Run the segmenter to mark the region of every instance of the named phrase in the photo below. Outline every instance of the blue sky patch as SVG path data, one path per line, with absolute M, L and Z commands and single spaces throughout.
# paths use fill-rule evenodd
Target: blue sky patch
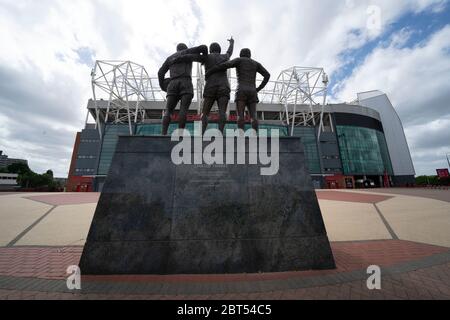
M 333 74 L 330 80 L 331 96 L 334 98 L 339 89 L 339 85 L 347 78 L 351 76 L 354 70 L 363 63 L 370 54 L 377 48 L 384 48 L 391 45 L 393 36 L 403 30 L 411 34 L 404 43 L 399 44 L 401 48 L 413 48 L 421 45 L 427 41 L 429 37 L 450 23 L 450 9 L 447 3 L 445 7 L 442 11 L 436 12 L 430 10 L 419 13 L 406 13 L 394 22 L 390 24 L 382 34 L 373 40 L 366 43 L 361 47 L 356 49 L 346 50 L 339 55 L 339 59 L 343 63 L 342 67 Z M 351 30 L 356 35 L 360 35 L 361 30 Z

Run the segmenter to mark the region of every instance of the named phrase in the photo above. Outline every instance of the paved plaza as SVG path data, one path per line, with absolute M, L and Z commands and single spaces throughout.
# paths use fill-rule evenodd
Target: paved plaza
M 68 266 L 78 264 L 99 196 L 97 193 L 0 193 L 0 299 L 450 299 L 450 190 L 412 189 L 374 189 L 368 191 L 318 190 L 317 194 L 337 266 L 336 270 L 224 275 L 194 275 L 98 276 L 82 276 L 82 290 L 68 291 L 66 284 L 66 270 Z M 366 268 L 371 265 L 381 266 L 381 290 L 369 290 L 366 283 L 368 276 Z

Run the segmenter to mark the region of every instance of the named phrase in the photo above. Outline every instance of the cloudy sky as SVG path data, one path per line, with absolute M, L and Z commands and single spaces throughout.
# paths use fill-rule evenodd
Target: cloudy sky
M 236 41 L 236 51 L 243 47 L 252 48 L 254 58 L 262 62 L 275 77 L 281 70 L 294 65 L 324 67 L 331 77 L 331 101 L 353 101 L 357 92 L 378 89 L 387 93 L 403 121 L 417 174 L 435 174 L 435 169 L 446 167 L 445 153 L 450 153 L 450 4 L 448 0 L 319 0 L 245 1 L 229 0 L 153 1 L 141 0 L 0 0 L 0 149 L 11 157 L 26 158 L 34 171 L 43 172 L 50 168 L 59 176 L 67 176 L 75 135 L 84 125 L 87 100 L 91 97 L 90 72 L 95 60 L 131 60 L 144 65 L 150 75 L 155 75 L 166 56 L 172 53 L 176 44 L 181 41 L 194 45 L 218 41 L 225 49 L 229 35 L 233 35 Z

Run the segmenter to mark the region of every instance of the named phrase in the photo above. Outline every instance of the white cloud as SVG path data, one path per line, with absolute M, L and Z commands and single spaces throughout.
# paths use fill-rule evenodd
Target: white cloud
M 389 27 L 398 17 L 407 12 L 418 12 L 434 7 L 443 2 L 439 0 L 393 1 L 384 0 L 378 1 L 351 1 L 347 2 L 331 0 L 316 1 L 312 0 L 303 1 L 289 0 L 274 5 L 272 1 L 218 1 L 198 0 L 199 4 L 203 11 L 205 29 L 202 33 L 202 42 L 208 42 L 218 39 L 223 43 L 230 33 L 235 36 L 237 48 L 248 47 L 253 49 L 255 58 L 267 66 L 275 77 L 281 70 L 293 65 L 312 66 L 322 66 L 331 74 L 345 63 L 339 55 L 346 50 L 358 48 L 378 35 L 367 29 L 368 19 L 372 16 L 367 12 L 368 6 L 376 6 L 380 8 L 381 25 L 382 31 Z
M 386 47 L 380 47 L 374 50 L 349 78 L 342 83 L 342 88 L 338 94 L 338 99 L 346 101 L 354 99 L 356 93 L 376 89 L 386 92 L 390 98 L 404 124 L 406 134 L 418 173 L 433 173 L 432 166 L 429 159 L 444 159 L 445 152 L 450 152 L 450 121 L 450 92 L 448 83 L 450 71 L 450 25 L 432 35 L 427 41 L 410 48 L 399 47 L 399 39 L 404 38 L 404 29 L 393 36 L 391 44 Z M 427 154 L 427 161 L 421 163 L 421 159 Z
M 414 32 L 409 28 L 403 28 L 392 36 L 390 40 L 390 44 L 387 44 L 391 46 L 391 47 L 400 48 L 404 47 L 411 38 L 413 36 Z
M 418 168 L 417 175 L 426 174 L 435 174 L 435 169 L 446 168 L 448 165 L 446 158 L 447 153 L 450 157 L 450 111 L 448 114 L 440 119 L 435 120 L 425 124 L 419 124 L 410 126 L 405 129 L 405 133 L 412 145 L 411 152 L 416 168 Z
M 252 48 L 254 57 L 266 66 L 275 78 L 282 69 L 293 65 L 312 66 L 323 66 L 331 75 L 345 63 L 341 54 L 349 49 L 360 47 L 376 36 L 366 28 L 368 18 L 367 9 L 369 5 L 377 5 L 381 11 L 381 33 L 405 12 L 442 11 L 444 0 L 387 1 L 361 1 L 310 0 L 304 1 L 288 0 L 277 3 L 265 0 L 237 1 L 220 1 L 200 0 L 196 1 L 94 0 L 67 1 L 63 0 L 0 0 L 0 36 L 2 43 L 0 50 L 0 69 L 9 79 L 6 84 L 0 84 L 0 115 L 2 122 L 0 137 L 0 148 L 11 156 L 29 158 L 32 169 L 41 172 L 51 168 L 59 175 L 65 175 L 68 169 L 75 131 L 82 128 L 87 100 L 90 96 L 90 68 L 78 53 L 84 52 L 92 59 L 124 59 L 143 64 L 151 75 L 155 75 L 166 56 L 173 52 L 177 43 L 183 41 L 191 45 L 219 41 L 225 51 L 227 44 L 226 39 L 232 34 L 236 40 L 236 56 L 242 47 Z M 389 89 L 398 90 L 399 82 L 391 82 Z M 34 129 L 34 131 L 21 131 L 20 124 Z M 37 132 L 46 132 L 45 138 L 37 139 Z M 373 83 L 372 89 L 380 87 L 379 83 Z M 349 88 L 353 97 L 357 90 Z M 440 88 L 436 85 L 432 92 Z

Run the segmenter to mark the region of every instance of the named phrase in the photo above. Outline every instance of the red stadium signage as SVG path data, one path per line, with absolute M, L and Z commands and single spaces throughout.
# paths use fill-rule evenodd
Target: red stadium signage
M 201 115 L 197 114 L 188 114 L 186 118 L 187 118 L 187 121 L 201 121 Z M 219 114 L 217 113 L 211 113 L 209 117 L 210 122 L 211 121 L 218 121 L 219 119 Z M 237 115 L 233 114 L 232 114 L 228 116 L 228 121 L 237 121 Z M 174 113 L 173 115 L 172 113 L 171 120 L 174 121 L 178 121 L 178 113 Z M 250 122 L 251 120 L 250 116 L 247 113 L 245 116 L 245 120 L 246 122 Z
M 449 169 L 436 169 L 437 174 L 439 178 L 446 178 L 450 177 Z

